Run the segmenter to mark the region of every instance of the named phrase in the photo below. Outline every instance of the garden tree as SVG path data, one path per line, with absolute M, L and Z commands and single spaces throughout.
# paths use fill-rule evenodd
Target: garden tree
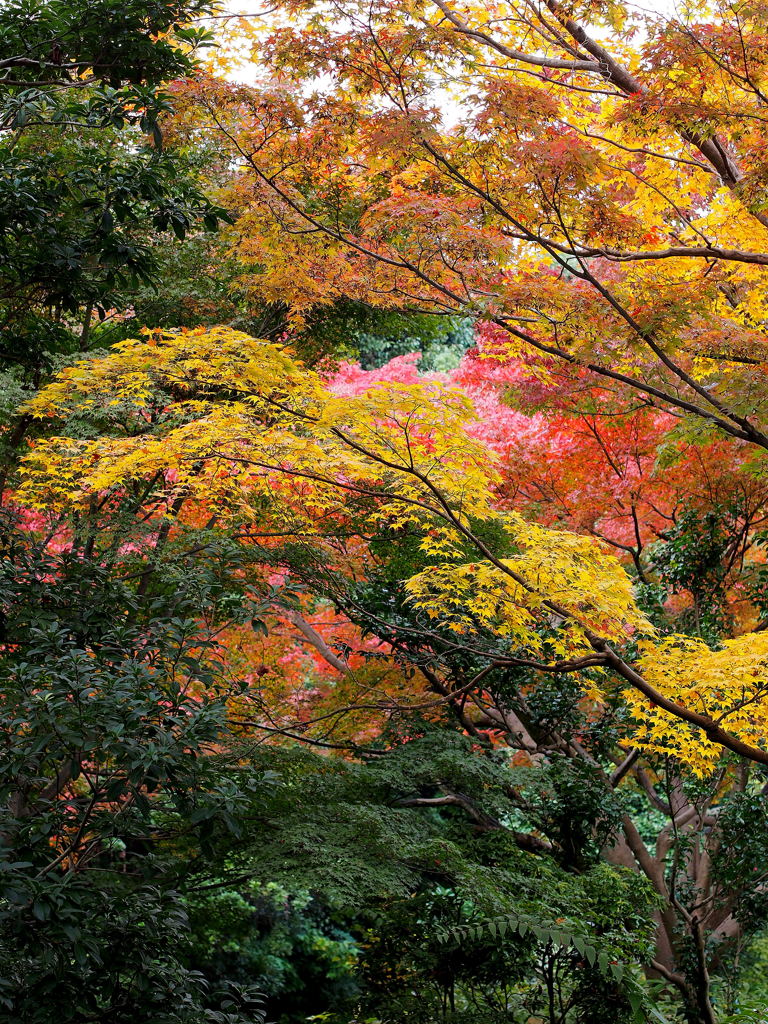
M 2 282 L 3 360 L 29 381 L 38 381 L 57 353 L 69 354 L 89 348 L 93 323 L 129 310 L 132 296 L 141 283 L 150 289 L 160 269 L 154 239 L 173 228 L 180 239 L 205 216 L 212 229 L 222 214 L 203 195 L 180 157 L 144 146 L 138 131 L 103 128 L 89 131 L 70 127 L 50 129 L 25 128 L 12 150 L 13 176 L 5 179 L 7 212 L 1 242 L 5 255 Z
M 119 344 L 109 355 L 67 368 L 27 406 L 27 414 L 55 422 L 56 436 L 38 438 L 23 467 L 24 481 L 15 498 L 38 515 L 47 536 L 63 529 L 73 509 L 95 556 L 108 559 L 113 571 L 162 578 L 167 551 L 202 556 L 226 536 L 239 547 L 245 589 L 263 597 L 342 678 L 337 686 L 303 689 L 292 678 L 266 695 L 261 708 L 230 701 L 230 724 L 333 748 L 366 749 L 389 720 L 416 714 L 435 721 L 447 710 L 482 749 L 505 743 L 547 776 L 551 801 L 525 795 L 525 784 L 512 787 L 525 821 L 512 840 L 528 852 L 554 854 L 571 871 L 585 868 L 596 819 L 574 807 L 574 797 L 590 789 L 597 807 L 622 783 L 646 803 L 639 822 L 626 812 L 597 847 L 609 861 L 645 874 L 661 902 L 654 969 L 678 990 L 692 1020 L 711 1022 L 710 976 L 761 922 L 764 873 L 751 848 L 732 843 L 739 815 L 753 815 L 758 836 L 761 766 L 765 764 L 764 633 L 745 634 L 713 651 L 700 639 L 674 634 L 661 638 L 636 604 L 624 569 L 593 540 L 534 524 L 503 508 L 492 450 L 467 432 L 472 410 L 464 395 L 435 381 L 330 388 L 317 373 L 304 369 L 284 349 L 226 329 L 179 332 L 156 332 Z M 418 806 L 460 808 L 480 825 L 488 812 L 448 784 L 412 795 Z M 321 598 L 370 633 L 363 644 L 351 632 L 337 645 L 311 613 L 329 615 Z M 230 633 L 221 641 L 239 675 L 238 656 L 272 686 L 270 667 Z M 723 757 L 723 748 L 747 758 L 741 766 Z M 129 509 L 129 519 L 115 519 L 116 508 Z M 557 813 L 560 789 L 567 809 Z
M 258 880 L 260 855 L 255 849 L 253 865 L 240 855 L 240 864 L 246 864 L 248 878 L 212 877 L 195 891 L 201 876 L 195 872 L 186 882 L 191 934 L 189 961 L 209 979 L 257 985 L 264 994 L 266 1014 L 277 1024 L 304 1023 L 310 1016 L 333 1008 L 340 1014 L 356 993 L 355 971 L 358 948 L 344 918 L 317 895 L 299 889 L 296 874 L 286 884 Z M 231 849 L 216 850 L 218 864 L 209 866 L 210 871 L 231 869 Z
M 468 354 L 450 378 L 469 394 L 480 418 L 473 431 L 499 453 L 503 501 L 547 524 L 559 523 L 593 535 L 610 544 L 632 566 L 645 600 L 665 601 L 680 630 L 715 639 L 754 627 L 763 620 L 764 537 L 766 496 L 764 479 L 748 471 L 748 454 L 721 437 L 698 443 L 678 434 L 673 417 L 646 408 L 630 389 L 605 390 L 581 370 L 535 359 L 493 358 L 498 331 L 481 329 L 478 348 Z
M 167 567 L 162 577 L 118 578 L 103 539 L 73 523 L 65 534 L 46 535 L 28 509 L 3 512 L 0 581 L 2 687 L 0 713 L 3 748 L 0 764 L 0 1004 L 5 1019 L 44 1024 L 54 1018 L 69 1021 L 213 1022 L 235 1024 L 262 1020 L 260 1005 L 251 992 L 225 982 L 212 986 L 188 965 L 189 925 L 179 889 L 179 866 L 173 846 L 183 840 L 207 851 L 216 832 L 237 833 L 237 814 L 262 779 L 256 771 L 245 775 L 221 750 L 229 697 L 236 692 L 245 701 L 245 684 L 221 671 L 215 630 L 236 615 L 255 613 L 236 591 L 232 568 L 210 548 L 206 565 Z
M 356 990 L 337 992 L 328 1020 L 362 1020 L 370 1016 L 407 1021 L 523 1021 L 534 1015 L 548 1021 L 634 1021 L 645 994 L 640 973 L 631 965 L 651 948 L 650 912 L 655 900 L 646 882 L 633 874 L 595 863 L 595 844 L 579 875 L 550 859 L 521 851 L 496 819 L 516 814 L 509 787 L 516 774 L 501 751 L 480 758 L 468 738 L 411 718 L 407 740 L 394 729 L 387 734 L 388 747 L 359 762 L 325 758 L 296 747 L 280 750 L 257 747 L 249 755 L 276 775 L 280 783 L 261 790 L 251 805 L 243 842 L 225 858 L 234 883 L 190 898 L 205 941 L 221 920 L 225 935 L 248 933 L 265 893 L 264 883 L 246 883 L 235 899 L 238 872 L 291 885 L 306 884 L 346 925 L 358 940 Z M 496 933 L 452 935 L 453 926 L 471 927 L 503 911 L 515 911 L 514 924 Z M 484 808 L 474 819 L 460 806 L 432 800 L 429 809 L 420 806 L 440 784 L 461 792 L 466 805 Z M 268 1011 L 282 1021 L 295 1020 L 288 1003 L 277 998 Z M 615 810 L 597 793 L 605 813 L 599 827 L 606 834 Z M 254 935 L 241 947 L 249 956 L 260 951 Z
M 305 310 L 345 297 L 388 307 L 475 315 L 495 323 L 505 332 L 510 355 L 530 349 L 587 369 L 598 380 L 632 386 L 647 405 L 669 411 L 700 436 L 714 429 L 763 451 L 768 441 L 762 422 L 766 243 L 762 119 L 765 34 L 762 4 L 712 4 L 696 22 L 634 14 L 615 4 L 567 5 L 552 0 L 453 5 L 447 1 L 316 3 L 288 0 L 278 6 L 287 18 L 258 48 L 256 57 L 273 79 L 256 88 L 203 78 L 190 86 L 182 124 L 214 125 L 243 168 L 235 189 L 242 259 L 260 266 L 252 284 L 266 297 L 291 303 L 298 321 Z
M 223 214 L 203 193 L 182 156 L 163 149 L 159 117 L 171 109 L 168 83 L 194 71 L 196 49 L 211 42 L 210 32 L 196 24 L 217 5 L 201 1 L 158 3 L 77 0 L 73 3 L 12 0 L 0 10 L 0 161 L 2 185 L 0 227 L 0 354 L 5 363 L 20 364 L 31 379 L 41 372 L 51 351 L 75 351 L 84 347 L 93 316 L 130 303 L 131 288 L 152 279 L 155 268 L 150 242 L 167 231 L 181 238 L 193 227 L 215 228 Z

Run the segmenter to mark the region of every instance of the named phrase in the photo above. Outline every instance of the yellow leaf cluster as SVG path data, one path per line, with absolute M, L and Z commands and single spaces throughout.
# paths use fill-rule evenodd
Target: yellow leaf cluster
M 675 635 L 657 644 L 642 644 L 639 666 L 645 679 L 664 695 L 677 703 L 713 720 L 724 729 L 744 742 L 765 749 L 768 745 L 768 634 L 762 632 L 746 634 L 724 642 L 720 650 L 713 651 L 700 639 Z M 672 756 L 684 762 L 701 776 L 711 773 L 722 754 L 721 747 L 708 739 L 701 729 L 689 725 L 649 702 L 637 690 L 627 689 L 624 694 L 638 724 L 633 743 L 642 749 Z
M 504 517 L 504 529 L 511 535 L 517 552 L 514 557 L 458 565 L 442 564 L 430 567 L 408 581 L 406 587 L 416 606 L 424 610 L 430 618 L 443 618 L 456 633 L 471 633 L 486 630 L 511 639 L 538 656 L 559 658 L 591 649 L 587 631 L 621 643 L 634 633 L 652 633 L 651 625 L 635 604 L 629 578 L 617 560 L 599 547 L 592 539 L 531 524 L 513 513 Z

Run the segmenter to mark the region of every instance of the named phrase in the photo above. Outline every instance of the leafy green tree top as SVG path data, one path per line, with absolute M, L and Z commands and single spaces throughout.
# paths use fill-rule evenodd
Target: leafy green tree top
M 87 337 L 92 315 L 130 302 L 130 289 L 153 278 L 152 238 L 168 230 L 181 239 L 196 224 L 214 230 L 224 212 L 206 199 L 180 155 L 163 152 L 159 117 L 172 108 L 167 84 L 194 71 L 196 50 L 213 42 L 209 30 L 190 25 L 215 9 L 209 2 L 146 3 L 109 0 L 46 3 L 17 0 L 0 9 L 0 357 L 39 372 L 47 352 L 77 347 L 72 337 Z

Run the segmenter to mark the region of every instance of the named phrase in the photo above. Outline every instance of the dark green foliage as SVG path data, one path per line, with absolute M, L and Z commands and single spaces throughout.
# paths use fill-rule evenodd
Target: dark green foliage
M 764 793 L 756 781 L 750 792 L 736 793 L 724 804 L 718 822 L 721 842 L 713 862 L 713 875 L 725 892 L 740 892 L 737 914 L 748 930 L 754 932 L 764 927 L 768 921 L 768 894 L 765 889 L 768 878 L 768 810 Z
M 214 227 L 219 216 L 189 178 L 183 162 L 173 154 L 142 148 L 140 137 L 119 139 L 113 129 L 87 135 L 68 131 L 52 139 L 50 129 L 42 152 L 39 132 L 32 138 L 23 137 L 12 151 L 0 152 L 4 172 L 0 189 L 0 250 L 5 255 L 0 297 L 6 299 L 8 326 L 31 340 L 46 322 L 40 311 L 47 309 L 73 316 L 82 308 L 104 311 L 127 303 L 127 290 L 150 281 L 157 268 L 149 242 L 153 234 L 171 230 L 180 238 L 202 218 L 210 216 Z M 50 327 L 45 342 L 58 348 L 55 326 Z M 25 318 L 21 306 L 21 292 L 32 308 Z
M 177 894 L 132 879 L 130 871 L 103 871 L 96 882 L 68 874 L 58 884 L 44 880 L 32 905 L 13 904 L 0 915 L 2 963 L 0 982 L 0 1018 L 25 1024 L 104 1021 L 113 1024 L 241 1024 L 262 1020 L 261 999 L 256 993 L 227 983 L 217 986 L 184 964 L 183 956 L 189 944 L 189 927 L 186 911 Z
M 658 574 L 661 583 L 668 593 L 689 592 L 694 600 L 690 613 L 675 627 L 701 636 L 705 640 L 716 642 L 728 631 L 729 623 L 725 597 L 725 590 L 732 561 L 736 510 L 716 507 L 705 511 L 691 509 L 682 513 L 673 527 L 665 532 L 664 543 L 655 546 L 652 556 L 654 569 Z
M 613 791 L 607 791 L 597 766 L 593 767 L 583 761 L 574 761 L 554 753 L 546 763 L 535 767 L 518 769 L 518 784 L 526 818 L 533 827 L 546 835 L 555 843 L 562 866 L 572 869 L 582 869 L 597 862 L 603 847 L 619 827 L 623 810 L 620 798 Z
M 577 877 L 551 878 L 552 889 L 538 897 L 528 913 L 515 912 L 502 917 L 449 927 L 442 932 L 441 940 L 454 954 L 460 948 L 462 968 L 467 950 L 478 949 L 483 966 L 468 965 L 470 973 L 465 985 L 474 986 L 496 958 L 495 984 L 505 986 L 503 1010 L 516 1009 L 551 1021 L 572 1020 L 581 1022 L 644 1021 L 648 995 L 634 966 L 640 947 L 650 952 L 653 930 L 647 918 L 654 903 L 645 886 L 629 873 L 617 872 L 603 865 Z M 514 950 L 524 946 L 529 950 L 529 963 L 518 966 L 520 981 L 510 987 L 511 974 L 505 969 Z M 568 910 L 555 917 L 558 896 L 568 898 Z
M 547 1011 L 548 978 L 559 988 L 568 1008 L 562 1022 L 631 1020 L 643 990 L 630 964 L 651 951 L 653 901 L 646 883 L 628 873 L 596 865 L 578 874 L 557 864 L 557 859 L 522 851 L 516 841 L 517 810 L 509 791 L 521 781 L 503 754 L 478 754 L 467 739 L 452 731 L 432 729 L 366 762 L 344 762 L 297 749 L 252 751 L 252 758 L 275 775 L 275 785 L 259 794 L 251 815 L 256 831 L 228 861 L 233 877 L 246 872 L 289 888 L 306 888 L 338 915 L 360 946 L 360 965 L 355 975 L 360 991 L 348 1009 L 339 1001 L 326 1018 L 335 1024 L 352 1020 L 491 1022 L 523 1021 Z M 531 921 L 529 930 L 485 928 L 488 918 L 504 913 Z M 564 795 L 584 787 L 581 776 L 565 783 L 566 765 L 553 769 Z M 429 802 L 444 793 L 460 798 L 446 805 Z M 577 941 L 554 941 L 550 928 L 560 937 L 571 932 Z M 553 840 L 557 842 L 558 826 L 547 823 Z M 451 940 L 451 928 L 465 928 L 459 937 Z M 242 901 L 251 902 L 246 889 L 239 889 Z
M 159 117 L 171 108 L 165 84 L 194 70 L 193 49 L 211 42 L 208 32 L 180 25 L 211 10 L 211 4 L 197 1 L 146 4 L 136 0 L 14 1 L 0 8 L 0 74 L 3 88 L 0 118 L 0 358 L 37 373 L 45 365 L 47 353 L 76 350 L 78 333 L 87 338 L 92 313 L 127 307 L 137 284 L 150 282 L 158 270 L 151 245 L 154 236 L 168 231 L 181 240 L 193 226 L 214 230 L 226 214 L 202 195 L 183 157 L 163 152 Z
M 85 72 L 94 80 L 116 88 L 124 84 L 153 86 L 178 76 L 191 67 L 191 62 L 179 45 L 180 38 L 193 45 L 210 39 L 207 33 L 186 28 L 179 36 L 178 25 L 212 11 L 216 6 L 207 0 L 173 0 L 169 2 L 138 0 L 36 0 L 8 0 L 3 6 L 0 28 L 0 56 L 2 60 L 5 86 L 14 92 L 19 88 L 36 89 L 45 94 L 53 92 L 57 85 L 69 86 L 73 79 Z M 175 38 L 162 38 L 172 27 L 177 29 Z
M 311 315 L 297 343 L 301 355 L 311 361 L 326 355 L 356 360 L 365 369 L 377 368 L 397 356 L 420 353 L 419 368 L 423 371 L 445 371 L 457 365 L 462 355 L 473 343 L 473 322 L 454 316 L 441 316 L 377 309 L 345 298 L 330 306 L 320 308 Z
M 358 951 L 354 940 L 322 903 L 305 892 L 293 892 L 279 884 L 250 881 L 235 887 L 218 885 L 188 897 L 191 931 L 189 962 L 213 984 L 235 983 L 242 986 L 254 984 L 264 993 L 268 1018 L 276 1022 L 304 1021 L 308 1015 L 350 1005 L 358 989 L 354 974 Z
M 172 239 L 156 240 L 151 250 L 158 280 L 162 282 L 162 288 L 144 284 L 133 290 L 130 319 L 110 318 L 92 327 L 90 345 L 105 348 L 127 338 L 136 337 L 142 328 L 173 328 L 234 323 L 242 311 L 232 284 L 237 270 L 227 258 L 224 242 L 219 234 L 197 233 L 188 237 L 182 246 Z
M 189 926 L 177 893 L 181 865 L 174 850 L 193 850 L 204 856 L 218 836 L 238 834 L 240 815 L 265 779 L 256 773 L 244 776 L 224 756 L 212 754 L 224 728 L 227 695 L 242 688 L 221 676 L 212 635 L 191 613 L 207 609 L 198 573 L 163 598 L 161 589 L 143 598 L 114 574 L 114 567 L 68 550 L 45 556 L 31 546 L 11 514 L 4 513 L 0 555 L 0 607 L 2 614 L 0 721 L 0 997 L 8 1019 L 45 1024 L 49 1021 L 178 1022 L 260 1020 L 260 1012 L 249 995 L 212 987 L 183 963 Z M 207 608 L 214 617 L 218 587 L 209 585 Z

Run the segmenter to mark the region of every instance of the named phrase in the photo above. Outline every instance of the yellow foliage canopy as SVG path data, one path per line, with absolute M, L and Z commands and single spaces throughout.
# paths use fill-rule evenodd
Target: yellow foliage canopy
M 117 345 L 108 355 L 66 369 L 25 407 L 30 415 L 71 423 L 75 430 L 38 441 L 24 462 L 19 501 L 56 517 L 87 505 L 96 496 L 105 500 L 138 493 L 140 510 L 168 520 L 175 505 L 200 510 L 228 527 L 255 524 L 301 538 L 322 538 L 352 519 L 368 537 L 386 530 L 394 545 L 402 534 L 416 535 L 431 565 L 403 583 L 417 612 L 469 645 L 495 637 L 497 656 L 546 663 L 569 658 L 571 669 L 610 663 L 603 652 L 642 640 L 637 668 L 653 691 L 707 718 L 744 743 L 761 748 L 768 746 L 768 638 L 763 634 L 741 637 L 714 653 L 701 642 L 677 636 L 655 644 L 650 625 L 633 598 L 631 582 L 620 564 L 591 539 L 545 528 L 498 510 L 493 489 L 498 479 L 490 450 L 466 432 L 473 411 L 463 394 L 438 384 L 379 385 L 356 397 L 335 395 L 321 378 L 277 346 L 225 328 L 155 333 Z M 637 745 L 675 755 L 702 772 L 711 768 L 720 748 L 674 714 L 662 711 L 630 690 L 627 697 L 638 719 Z M 504 540 L 497 547 L 482 539 L 492 525 Z M 93 436 L 82 440 L 84 419 Z
M 750 745 L 763 746 L 768 735 L 768 635 L 762 632 L 724 641 L 721 649 L 713 652 L 701 639 L 675 636 L 657 644 L 642 644 L 638 666 L 646 680 L 677 703 L 706 716 Z M 694 727 L 683 728 L 678 718 L 646 701 L 636 690 L 629 690 L 625 695 L 638 723 L 634 741 L 636 746 L 653 751 L 662 750 L 681 759 L 701 775 L 708 774 L 715 766 L 721 754 L 720 746 L 705 737 Z

